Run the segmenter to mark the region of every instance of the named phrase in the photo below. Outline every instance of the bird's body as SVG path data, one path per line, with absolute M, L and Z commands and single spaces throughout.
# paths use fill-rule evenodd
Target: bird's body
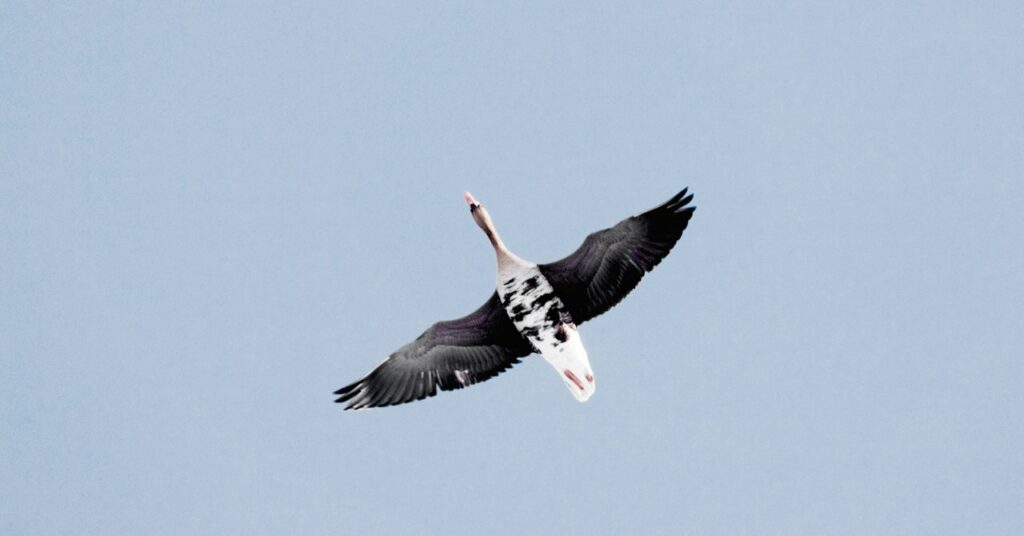
M 667 255 L 686 228 L 694 210 L 685 189 L 669 201 L 642 214 L 625 219 L 614 227 L 590 234 L 576 251 L 560 261 L 540 265 L 523 260 L 507 249 L 497 233 L 486 210 L 467 192 L 465 196 L 474 219 L 493 245 L 498 267 L 496 291 L 479 309 L 464 318 L 436 323 L 412 342 L 393 353 L 364 378 L 335 392 L 338 402 L 347 402 L 346 409 L 361 409 L 399 404 L 433 396 L 438 390 L 455 390 L 493 377 L 537 351 L 554 367 L 576 400 L 585 401 L 594 393 L 596 383 L 577 325 L 603 313 L 623 299 L 649 271 Z
M 498 295 L 508 316 L 519 333 L 559 372 L 570 391 L 579 401 L 586 401 L 593 393 L 596 386 L 587 354 L 575 324 L 564 304 L 536 264 L 525 263 L 513 269 L 498 272 Z

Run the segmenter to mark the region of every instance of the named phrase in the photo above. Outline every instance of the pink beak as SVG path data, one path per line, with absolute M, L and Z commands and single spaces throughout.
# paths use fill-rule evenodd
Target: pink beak
M 475 205 L 479 205 L 479 204 L 475 199 L 470 192 L 468 192 L 468 191 L 464 193 L 464 197 L 468 205 L 471 207 Z

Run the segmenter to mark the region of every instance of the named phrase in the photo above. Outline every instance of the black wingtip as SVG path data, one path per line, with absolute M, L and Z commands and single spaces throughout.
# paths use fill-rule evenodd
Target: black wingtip
M 689 193 L 689 189 L 687 186 L 664 203 L 655 208 L 650 212 L 669 212 L 673 214 L 681 214 L 688 211 L 692 212 L 693 207 L 686 206 L 693 200 L 693 194 Z
M 362 386 L 363 380 L 359 381 L 337 390 L 333 394 L 339 396 L 335 403 L 341 403 L 349 400 L 361 392 L 360 387 Z
M 673 206 L 671 210 L 678 213 L 683 212 L 678 209 L 687 209 L 691 210 L 696 207 L 689 207 L 688 205 L 693 199 L 693 193 L 683 198 L 677 203 Z
M 657 209 L 662 209 L 667 208 L 677 203 L 682 197 L 686 195 L 688 188 L 684 188 L 683 190 L 679 192 L 674 195 L 668 200 L 655 208 Z

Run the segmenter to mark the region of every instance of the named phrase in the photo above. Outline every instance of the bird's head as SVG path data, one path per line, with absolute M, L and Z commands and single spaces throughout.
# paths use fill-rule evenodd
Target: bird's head
M 491 219 L 486 209 L 473 197 L 471 193 L 467 191 L 463 194 L 465 199 L 470 208 L 471 214 L 475 222 L 490 237 L 494 231 Z

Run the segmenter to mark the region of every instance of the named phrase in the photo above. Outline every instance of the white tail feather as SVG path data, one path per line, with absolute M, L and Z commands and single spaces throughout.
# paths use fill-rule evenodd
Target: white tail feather
M 581 402 L 587 401 L 596 392 L 596 385 L 593 372 L 589 362 L 588 356 L 578 332 L 570 323 L 562 327 L 567 337 L 566 341 L 556 346 L 551 346 L 540 348 L 542 356 L 557 372 L 574 398 Z

